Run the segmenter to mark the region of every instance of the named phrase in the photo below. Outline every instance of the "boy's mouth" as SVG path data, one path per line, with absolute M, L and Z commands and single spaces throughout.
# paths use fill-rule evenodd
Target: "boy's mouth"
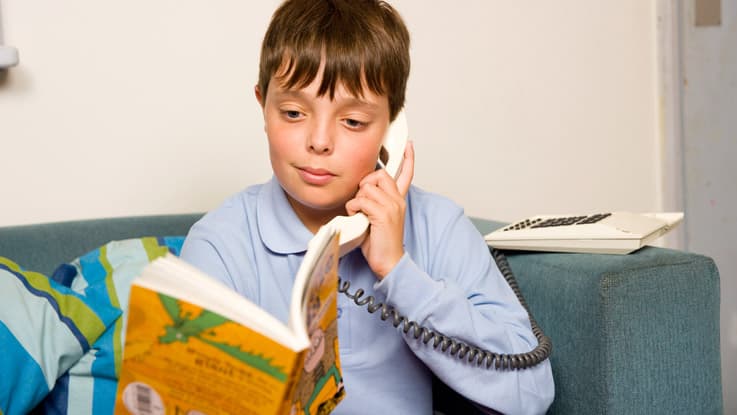
M 314 185 L 321 186 L 327 184 L 333 180 L 337 176 L 329 171 L 325 169 L 320 168 L 304 167 L 298 167 L 297 169 L 300 176 L 302 180 L 309 184 Z

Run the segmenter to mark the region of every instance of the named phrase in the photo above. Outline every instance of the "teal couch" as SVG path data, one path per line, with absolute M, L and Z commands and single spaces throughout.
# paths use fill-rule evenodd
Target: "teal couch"
M 647 247 L 627 256 L 517 252 L 507 252 L 508 260 L 534 316 L 553 343 L 552 362 L 556 386 L 556 397 L 549 414 L 722 414 L 719 336 L 719 274 L 714 262 L 709 257 L 673 250 Z M 49 274 L 59 265 L 110 241 L 145 236 L 183 236 L 200 214 L 101 219 L 0 228 L 0 255 L 10 258 L 27 269 Z M 468 413 L 468 407 L 441 384 L 437 384 L 436 408 L 446 414 Z M 472 219 L 481 233 L 487 233 L 503 224 L 479 219 Z

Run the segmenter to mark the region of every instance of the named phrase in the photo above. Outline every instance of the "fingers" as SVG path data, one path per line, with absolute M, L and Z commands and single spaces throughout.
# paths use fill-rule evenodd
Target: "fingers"
M 382 217 L 386 211 L 385 209 L 381 210 L 383 205 L 375 200 L 365 196 L 358 196 L 346 203 L 346 209 L 349 215 L 351 215 L 360 212 L 368 216 L 370 222 L 379 222 L 383 223 L 387 222 L 386 218 Z
M 404 199 L 397 191 L 394 182 L 389 176 L 383 175 L 377 175 L 376 180 L 367 180 L 362 183 L 360 188 L 355 197 L 346 204 L 347 213 L 350 215 L 360 211 L 372 218 L 376 218 L 383 222 L 390 216 L 395 215 L 402 217 L 406 203 Z
M 397 188 L 397 183 L 391 177 L 384 169 L 379 169 L 369 174 L 362 179 L 359 183 L 359 192 L 366 186 L 372 185 L 383 189 L 388 192 L 392 192 L 392 190 Z M 395 189 L 393 192 L 399 194 Z

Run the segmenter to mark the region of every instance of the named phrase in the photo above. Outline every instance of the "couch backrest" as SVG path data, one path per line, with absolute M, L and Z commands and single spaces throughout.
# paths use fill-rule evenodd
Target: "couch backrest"
M 203 213 L 190 213 L 192 214 L 160 215 L 95 219 L 4 227 L 0 227 L 0 256 L 7 257 L 27 269 L 48 274 L 52 273 L 57 266 L 73 259 L 110 241 L 147 236 L 184 236 L 195 221 L 201 217 Z M 471 219 L 483 234 L 503 225 L 498 223 L 476 218 Z
M 27 269 L 44 273 L 50 275 L 57 266 L 73 259 L 110 241 L 147 236 L 184 236 L 195 221 L 201 217 L 202 213 L 187 214 L 110 218 L 27 225 L 0 228 L 0 256 L 7 257 Z

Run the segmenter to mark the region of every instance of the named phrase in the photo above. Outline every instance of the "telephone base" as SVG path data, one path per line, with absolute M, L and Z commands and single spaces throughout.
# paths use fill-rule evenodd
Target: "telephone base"
M 667 233 L 683 221 L 683 212 L 652 213 L 612 212 L 583 215 L 537 215 L 516 222 L 487 234 L 484 237 L 488 245 L 500 249 L 557 252 L 615 254 L 627 254 L 644 246 Z

